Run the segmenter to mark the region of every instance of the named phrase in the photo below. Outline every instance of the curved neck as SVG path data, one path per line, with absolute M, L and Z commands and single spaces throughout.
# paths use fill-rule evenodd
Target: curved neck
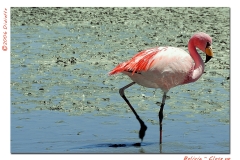
M 191 78 L 192 78 L 192 82 L 193 82 L 200 78 L 200 77 L 204 71 L 204 63 L 201 57 L 197 51 L 195 46 L 192 40 L 191 38 L 188 44 L 188 48 L 189 52 L 195 63 Z

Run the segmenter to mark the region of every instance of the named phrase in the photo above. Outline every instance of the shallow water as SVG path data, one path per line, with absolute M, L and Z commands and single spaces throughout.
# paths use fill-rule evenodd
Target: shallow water
M 145 48 L 142 43 L 146 43 L 148 48 L 155 45 L 156 41 L 166 44 L 171 42 L 165 37 L 174 37 L 178 34 L 178 30 L 166 32 L 161 40 L 146 37 L 154 32 L 154 26 L 136 28 L 134 25 L 125 25 L 121 28 L 116 25 L 93 25 L 87 24 L 82 26 L 74 25 L 38 26 L 11 26 L 11 153 L 230 153 L 230 129 L 229 112 L 230 108 L 229 95 L 229 69 L 226 68 L 229 63 L 229 55 L 224 54 L 221 50 L 215 51 L 220 55 L 205 65 L 206 73 L 195 83 L 177 87 L 169 91 L 164 109 L 163 130 L 163 144 L 159 147 L 159 131 L 158 116 L 159 108 L 157 104 L 161 101 L 162 93 L 158 90 L 150 89 L 135 85 L 126 90 L 126 95 L 148 127 L 144 140 L 141 147 L 132 146 L 132 144 L 140 142 L 138 135 L 139 125 L 133 114 L 118 93 L 118 89 L 131 82 L 125 75 L 111 76 L 106 75 L 110 70 L 119 63 L 126 60 L 132 56 L 140 49 Z M 172 43 L 173 46 L 181 44 L 178 40 Z M 119 147 L 108 147 L 116 144 L 125 146 Z M 185 42 L 185 38 L 179 41 Z M 217 43 L 222 40 L 217 39 Z
M 135 143 L 140 141 L 136 132 L 138 133 L 139 125 L 133 116 L 127 114 L 125 118 L 120 115 L 100 116 L 96 116 L 90 112 L 80 116 L 70 116 L 66 113 L 44 110 L 46 111 L 38 111 L 13 114 L 11 116 L 12 123 L 11 128 L 11 152 L 14 153 L 229 153 L 229 126 L 220 122 L 215 121 L 211 118 L 207 118 L 203 119 L 202 115 L 197 116 L 191 121 L 185 117 L 183 120 L 184 115 L 170 116 L 172 119 L 164 119 L 163 143 L 161 149 L 159 145 L 159 137 L 158 125 L 154 125 L 147 121 L 146 124 L 148 128 L 147 132 L 141 147 L 131 146 Z M 125 147 L 109 147 L 115 144 L 125 144 Z M 151 117 L 156 114 L 152 113 L 152 115 L 149 114 L 145 115 Z M 132 117 L 127 117 L 128 115 Z

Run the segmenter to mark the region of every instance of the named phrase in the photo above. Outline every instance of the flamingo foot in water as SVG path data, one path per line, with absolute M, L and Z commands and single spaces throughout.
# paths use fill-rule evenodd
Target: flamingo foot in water
M 139 137 L 141 140 L 142 142 L 145 135 L 145 131 L 147 130 L 147 127 L 142 120 L 138 117 L 136 118 L 139 120 L 141 127 L 139 131 Z

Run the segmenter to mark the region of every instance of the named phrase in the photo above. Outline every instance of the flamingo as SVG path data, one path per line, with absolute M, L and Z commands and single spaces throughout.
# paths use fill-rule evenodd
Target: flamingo
M 123 98 L 130 108 L 136 117 L 140 124 L 139 137 L 142 143 L 147 127 L 139 116 L 126 97 L 123 91 L 136 83 L 142 86 L 150 88 L 160 88 L 163 92 L 162 100 L 159 112 L 160 140 L 160 144 L 162 144 L 162 130 L 163 110 L 168 91 L 172 88 L 181 85 L 191 83 L 196 81 L 200 78 L 204 71 L 204 63 L 201 57 L 197 51 L 196 47 L 202 51 L 206 54 L 205 64 L 213 57 L 213 52 L 211 46 L 212 42 L 212 38 L 208 34 L 201 32 L 194 34 L 190 39 L 188 43 L 188 47 L 189 53 L 180 48 L 172 47 L 168 46 L 164 47 L 157 47 L 141 51 L 134 56 L 129 60 L 118 65 L 108 74 L 111 75 L 121 73 L 125 74 L 131 78 L 133 82 L 119 89 L 119 95 Z

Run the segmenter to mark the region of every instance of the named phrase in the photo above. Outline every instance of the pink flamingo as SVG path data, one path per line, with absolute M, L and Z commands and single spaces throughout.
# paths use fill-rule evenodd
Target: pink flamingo
M 145 50 L 138 53 L 129 60 L 120 64 L 113 69 L 109 74 L 110 75 L 121 73 L 128 75 L 133 81 L 119 90 L 121 96 L 129 106 L 135 115 L 141 126 L 139 133 L 139 137 L 142 141 L 145 135 L 145 131 L 147 130 L 147 127 L 138 115 L 124 94 L 124 90 L 129 87 L 136 83 L 142 86 L 150 88 L 160 88 L 164 92 L 162 98 L 162 102 L 160 108 L 159 114 L 160 136 L 160 145 L 162 142 L 162 128 L 163 110 L 165 103 L 167 92 L 172 88 L 176 86 L 185 84 L 197 81 L 200 78 L 204 71 L 204 63 L 196 49 L 196 47 L 198 48 L 206 54 L 206 63 L 212 58 L 213 54 L 211 46 L 212 40 L 210 36 L 205 33 L 201 32 L 193 35 L 188 42 L 188 46 L 189 54 L 182 49 L 173 47 L 158 47 L 150 49 Z

